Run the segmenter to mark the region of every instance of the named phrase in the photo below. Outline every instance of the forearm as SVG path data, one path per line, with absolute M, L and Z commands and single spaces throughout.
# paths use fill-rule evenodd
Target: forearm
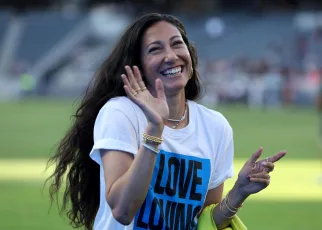
M 247 196 L 241 194 L 238 189 L 238 186 L 235 185 L 229 193 L 229 207 L 227 207 L 227 202 L 226 200 L 222 200 L 213 210 L 213 218 L 218 230 L 225 228 L 230 224 L 232 217 L 236 214 L 236 210 L 232 209 L 231 206 L 236 207 L 240 207 L 245 200 L 246 200 Z
M 132 163 L 130 167 L 125 174 L 116 181 L 114 183 L 110 190 L 107 198 L 110 202 L 114 208 L 115 213 L 128 221 L 132 220 L 137 211 L 143 203 L 147 193 L 151 180 L 155 164 L 157 154 L 142 145 L 141 146 Z M 158 127 L 148 126 L 144 132 L 152 136 L 161 137 L 163 128 L 161 129 Z M 159 146 L 153 146 L 156 148 Z

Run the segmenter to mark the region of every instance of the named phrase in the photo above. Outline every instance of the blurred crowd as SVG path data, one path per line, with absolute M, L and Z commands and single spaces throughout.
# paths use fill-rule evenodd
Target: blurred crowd
M 206 87 L 206 91 L 203 98 L 203 103 L 213 106 L 219 103 L 245 103 L 251 108 L 277 108 L 294 104 L 299 105 L 312 106 L 321 83 L 320 78 L 322 71 L 322 24 L 321 15 L 312 13 L 308 14 L 298 12 L 268 13 L 255 16 L 248 13 L 231 13 L 224 11 L 220 14 L 199 14 L 198 20 L 187 14 L 179 14 L 186 26 L 190 39 L 195 42 L 200 59 L 199 64 L 200 75 Z M 29 11 L 14 17 L 6 11 L 0 12 L 0 31 L 3 35 L 2 52 L 0 70 L 0 97 L 11 97 L 31 95 L 62 96 L 77 96 L 84 91 L 97 69 L 110 52 L 120 33 L 131 21 L 135 14 L 128 14 L 139 9 L 140 4 L 131 4 L 124 8 L 114 5 L 103 5 L 92 7 L 88 12 L 65 9 L 61 12 L 55 11 L 42 12 L 38 11 Z M 16 82 L 20 84 L 19 89 Z
M 269 44 L 266 50 L 262 56 L 254 58 L 248 57 L 246 52 L 243 58 L 227 59 L 218 59 L 202 60 L 200 71 L 206 86 L 206 96 L 203 101 L 207 104 L 226 103 L 242 103 L 246 104 L 251 108 L 278 108 L 292 105 L 309 106 L 313 106 L 322 87 L 322 27 L 319 26 L 312 30 L 303 32 L 299 31 L 293 34 L 292 47 L 287 49 L 274 43 Z
M 208 104 L 227 103 L 245 103 L 251 108 L 277 108 L 293 104 L 302 105 L 312 105 L 319 87 L 319 78 L 321 70 L 312 63 L 303 71 L 298 69 L 285 66 L 281 66 L 271 63 L 265 59 L 258 59 L 252 60 L 246 58 L 235 61 L 223 60 L 210 60 L 202 63 L 200 70 L 202 77 L 206 87 L 206 93 L 204 99 L 204 103 Z

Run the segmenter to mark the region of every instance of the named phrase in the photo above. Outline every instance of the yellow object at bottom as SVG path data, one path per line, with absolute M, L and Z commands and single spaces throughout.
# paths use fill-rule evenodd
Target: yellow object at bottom
M 216 206 L 218 204 L 214 204 L 207 206 L 202 212 L 198 220 L 197 230 L 217 230 L 216 224 L 215 223 L 213 219 L 213 210 Z M 246 226 L 243 223 L 236 214 L 231 220 L 230 225 L 227 227 L 223 229 L 225 230 L 247 230 Z

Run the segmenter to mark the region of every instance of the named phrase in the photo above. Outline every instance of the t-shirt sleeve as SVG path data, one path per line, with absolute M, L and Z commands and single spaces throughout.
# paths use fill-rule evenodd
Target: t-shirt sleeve
M 233 137 L 233 133 L 232 129 L 228 123 L 228 126 L 224 128 L 223 137 L 221 144 L 219 146 L 214 165 L 214 167 L 208 189 L 213 189 L 224 183 L 227 179 L 232 177 L 234 173 L 233 165 L 234 149 Z
M 138 150 L 138 136 L 136 128 L 135 121 L 136 117 L 134 113 L 130 111 L 126 114 L 125 112 L 113 107 L 108 107 L 106 108 L 102 108 L 97 117 L 95 122 L 94 129 L 94 145 L 90 153 L 90 157 L 96 162 L 101 165 L 101 160 L 100 149 L 111 150 L 118 150 L 127 152 L 132 154 L 136 154 Z

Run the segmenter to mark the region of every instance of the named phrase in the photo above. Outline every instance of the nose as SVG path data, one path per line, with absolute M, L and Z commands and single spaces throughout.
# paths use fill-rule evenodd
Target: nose
M 166 52 L 164 60 L 167 64 L 171 64 L 175 63 L 178 59 L 178 58 L 177 54 L 172 50 L 174 49 L 169 48 L 165 50 L 167 51 Z

